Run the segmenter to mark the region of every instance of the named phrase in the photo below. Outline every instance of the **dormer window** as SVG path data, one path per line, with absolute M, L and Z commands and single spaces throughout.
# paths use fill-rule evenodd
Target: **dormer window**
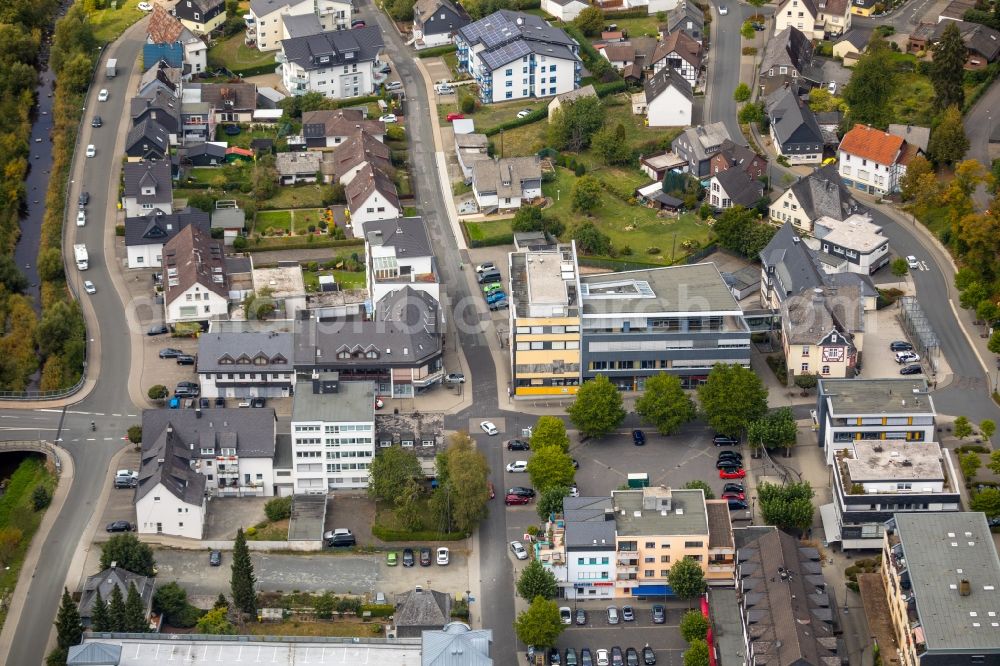
M 323 55 L 325 56 L 319 56 L 319 59 L 318 59 L 321 64 L 329 63 L 330 61 L 330 56 Z
M 349 351 L 342 351 L 337 353 L 337 358 L 340 359 L 350 359 L 351 356 Z
M 378 358 L 378 354 L 376 351 L 372 350 L 367 352 L 366 351 L 365 357 L 369 359 L 376 359 Z

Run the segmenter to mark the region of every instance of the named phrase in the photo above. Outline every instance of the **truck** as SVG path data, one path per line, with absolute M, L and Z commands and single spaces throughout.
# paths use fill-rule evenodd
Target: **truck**
M 106 68 L 106 78 L 115 78 L 117 71 L 117 59 L 112 58 L 107 61 Z
M 85 244 L 76 244 L 74 247 L 74 251 L 77 268 L 82 271 L 87 270 L 89 266 L 89 261 L 88 252 Z

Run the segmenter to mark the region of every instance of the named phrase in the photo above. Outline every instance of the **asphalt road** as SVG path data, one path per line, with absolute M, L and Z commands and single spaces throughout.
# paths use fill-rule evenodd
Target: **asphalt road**
M 970 148 L 965 158 L 976 159 L 989 168 L 991 161 L 989 151 L 989 140 L 993 130 L 994 124 L 999 119 L 992 116 L 1000 116 L 1000 87 L 994 83 L 966 115 L 964 122 L 966 134 L 970 143 Z M 974 193 L 974 200 L 978 209 L 983 210 L 988 208 L 993 198 L 984 186 L 980 186 Z
M 4 438 L 44 436 L 48 439 L 58 439 L 74 458 L 75 476 L 67 501 L 45 542 L 36 571 L 31 574 L 28 600 L 20 617 L 10 617 L 7 622 L 18 622 L 7 664 L 39 664 L 44 660 L 45 650 L 71 560 L 92 515 L 98 510 L 97 504 L 112 455 L 122 446 L 121 438 L 128 426 L 138 422 L 137 412 L 128 395 L 130 336 L 124 324 L 125 311 L 112 285 L 103 250 L 104 239 L 114 234 L 118 179 L 108 175 L 116 173 L 120 158 L 114 147 L 119 123 L 127 123 L 128 80 L 133 68 L 138 65 L 143 33 L 133 28 L 110 49 L 109 56 L 118 58 L 119 75 L 113 80 L 104 80 L 102 68 L 98 68 L 97 82 L 87 105 L 74 174 L 83 173 L 82 182 L 74 185 L 70 194 L 73 201 L 81 188 L 91 193 L 86 227 L 67 226 L 64 248 L 69 266 L 74 266 L 71 238 L 75 232 L 77 242 L 87 243 L 91 267 L 84 275 L 70 268 L 69 282 L 82 296 L 91 342 L 99 339 L 102 349 L 100 374 L 89 396 L 68 409 L 31 411 L 5 410 L 0 418 Z M 82 294 L 82 275 L 96 284 L 98 291 L 93 297 Z M 111 94 L 108 102 L 96 103 L 97 90 L 105 86 Z M 91 129 L 90 120 L 96 111 L 105 121 L 103 128 Z M 87 143 L 95 143 L 97 156 L 86 160 L 83 153 Z M 96 422 L 96 433 L 90 430 L 90 421 Z
M 710 45 L 705 123 L 723 121 L 734 140 L 746 144 L 739 126 L 736 113 L 736 103 L 731 95 L 740 82 L 740 63 L 742 55 L 742 47 L 740 29 L 745 19 L 758 11 L 750 5 L 734 2 L 723 3 L 715 1 L 712 12 L 713 20 L 712 24 L 713 38 Z M 725 4 L 729 10 L 727 15 L 720 16 L 717 8 L 720 4 Z

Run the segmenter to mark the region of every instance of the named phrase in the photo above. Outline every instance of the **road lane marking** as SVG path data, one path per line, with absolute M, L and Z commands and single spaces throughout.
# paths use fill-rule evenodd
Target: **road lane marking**
M 41 409 L 34 410 L 36 411 L 43 412 L 56 413 L 60 413 L 64 410 L 58 409 L 43 408 Z M 74 412 L 69 412 L 72 413 Z
M 96 439 L 94 438 L 88 438 L 84 441 L 96 441 Z
M 116 414 L 112 414 L 112 416 L 119 417 L 123 416 L 120 414 L 114 413 Z

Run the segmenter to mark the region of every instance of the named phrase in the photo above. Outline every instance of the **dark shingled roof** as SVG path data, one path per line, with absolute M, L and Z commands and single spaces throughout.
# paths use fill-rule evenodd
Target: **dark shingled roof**
M 810 175 L 800 178 L 791 188 L 803 212 L 811 221 L 821 216 L 827 216 L 838 220 L 842 220 L 854 213 L 867 213 L 867 208 L 856 201 L 851 193 L 843 184 L 834 163 L 815 170 Z
M 303 135 L 306 139 L 345 136 L 350 136 L 359 131 L 364 131 L 376 137 L 382 137 L 385 133 L 385 125 L 382 121 L 366 119 L 364 112 L 356 109 L 306 111 L 302 116 Z
M 127 198 L 136 198 L 138 204 L 154 203 L 168 203 L 172 201 L 171 164 L 163 160 L 151 160 L 142 162 L 128 162 L 123 165 L 124 191 L 123 196 Z M 154 187 L 154 193 L 150 195 L 142 195 L 143 187 Z
M 767 109 L 776 137 L 783 148 L 788 144 L 800 144 L 809 143 L 823 146 L 823 135 L 812 111 L 801 99 L 791 87 L 785 87 L 773 92 L 766 100 Z
M 158 209 L 153 209 L 149 214 L 139 217 L 125 218 L 125 246 L 131 246 L 153 244 L 164 244 L 186 226 L 194 223 L 202 232 L 209 233 L 210 229 L 209 213 L 196 209 L 187 207 L 172 214 L 166 214 Z
M 789 26 L 770 39 L 767 43 L 760 64 L 759 71 L 764 72 L 771 68 L 782 66 L 791 66 L 801 73 L 807 69 L 812 61 L 813 48 L 809 39 L 799 30 L 793 26 Z
M 397 258 L 405 258 L 433 256 L 430 239 L 423 219 L 419 217 L 408 217 L 389 220 L 381 220 L 365 223 L 365 235 L 369 243 L 374 246 L 393 246 Z
M 221 240 L 212 239 L 209 234 L 192 225 L 187 225 L 165 244 L 162 256 L 163 267 L 167 273 L 165 300 L 169 304 L 196 283 L 214 292 L 223 298 L 228 298 L 228 279 Z M 176 276 L 169 275 L 171 269 L 176 269 Z
M 380 29 L 375 25 L 357 29 L 329 31 L 314 35 L 281 40 L 283 52 L 288 61 L 297 64 L 307 71 L 330 68 L 349 63 L 368 62 L 376 60 L 384 45 Z M 319 57 L 329 57 L 329 62 L 320 62 Z M 344 58 L 347 53 L 354 54 L 350 59 Z
M 655 74 L 648 78 L 644 86 L 646 103 L 650 103 L 671 86 L 675 88 L 689 101 L 693 101 L 693 91 L 689 82 L 679 73 L 671 67 L 665 66 Z
M 197 361 L 197 372 L 241 372 L 245 369 L 256 372 L 289 373 L 293 372 L 293 336 L 291 332 L 251 332 L 211 332 L 202 334 L 199 338 Z
M 208 408 L 204 409 L 162 409 L 144 410 L 142 417 L 143 440 L 145 444 L 147 434 L 152 442 L 169 428 L 173 429 L 173 436 L 188 449 L 191 458 L 215 458 L 220 448 L 236 448 L 238 457 L 257 458 L 273 458 L 275 449 L 275 437 L 276 419 L 274 410 L 270 408 L 247 409 L 231 408 Z M 216 450 L 213 454 L 200 455 L 201 448 Z
M 147 118 L 131 128 L 128 133 L 125 144 L 125 151 L 134 157 L 140 157 L 145 159 L 161 158 L 169 154 L 169 138 L 167 129 L 154 120 Z
M 394 183 L 385 173 L 369 164 L 365 164 L 356 174 L 347 186 L 345 192 L 348 205 L 352 212 L 357 211 L 369 198 L 376 190 L 394 207 L 400 209 L 397 191 Z
M 140 500 L 159 484 L 176 497 L 186 503 L 199 506 L 203 504 L 206 484 L 206 477 L 193 469 L 191 465 L 196 455 L 178 435 L 167 428 L 165 423 L 156 423 L 161 427 L 149 427 L 147 432 L 146 413 L 152 411 L 191 412 L 193 416 L 196 410 L 145 410 L 143 417 L 143 435 L 138 484 L 135 494 L 135 501 Z
M 412 637 L 419 637 L 423 630 L 441 628 L 450 621 L 451 601 L 451 594 L 426 589 L 424 590 L 412 590 L 397 597 L 397 606 L 394 616 L 394 620 L 397 631 L 397 636 L 401 638 Z
M 764 195 L 763 182 L 753 177 L 753 175 L 741 169 L 728 169 L 713 175 L 717 180 L 734 205 L 741 205 L 745 207 L 750 207 Z
M 87 578 L 81 596 L 79 604 L 79 611 L 86 627 L 90 623 L 98 590 L 104 603 L 109 603 L 115 587 L 120 589 L 123 599 L 127 597 L 130 584 L 134 584 L 142 600 L 144 611 L 148 614 L 151 607 L 154 587 L 153 579 L 129 571 L 121 567 L 113 566 Z

